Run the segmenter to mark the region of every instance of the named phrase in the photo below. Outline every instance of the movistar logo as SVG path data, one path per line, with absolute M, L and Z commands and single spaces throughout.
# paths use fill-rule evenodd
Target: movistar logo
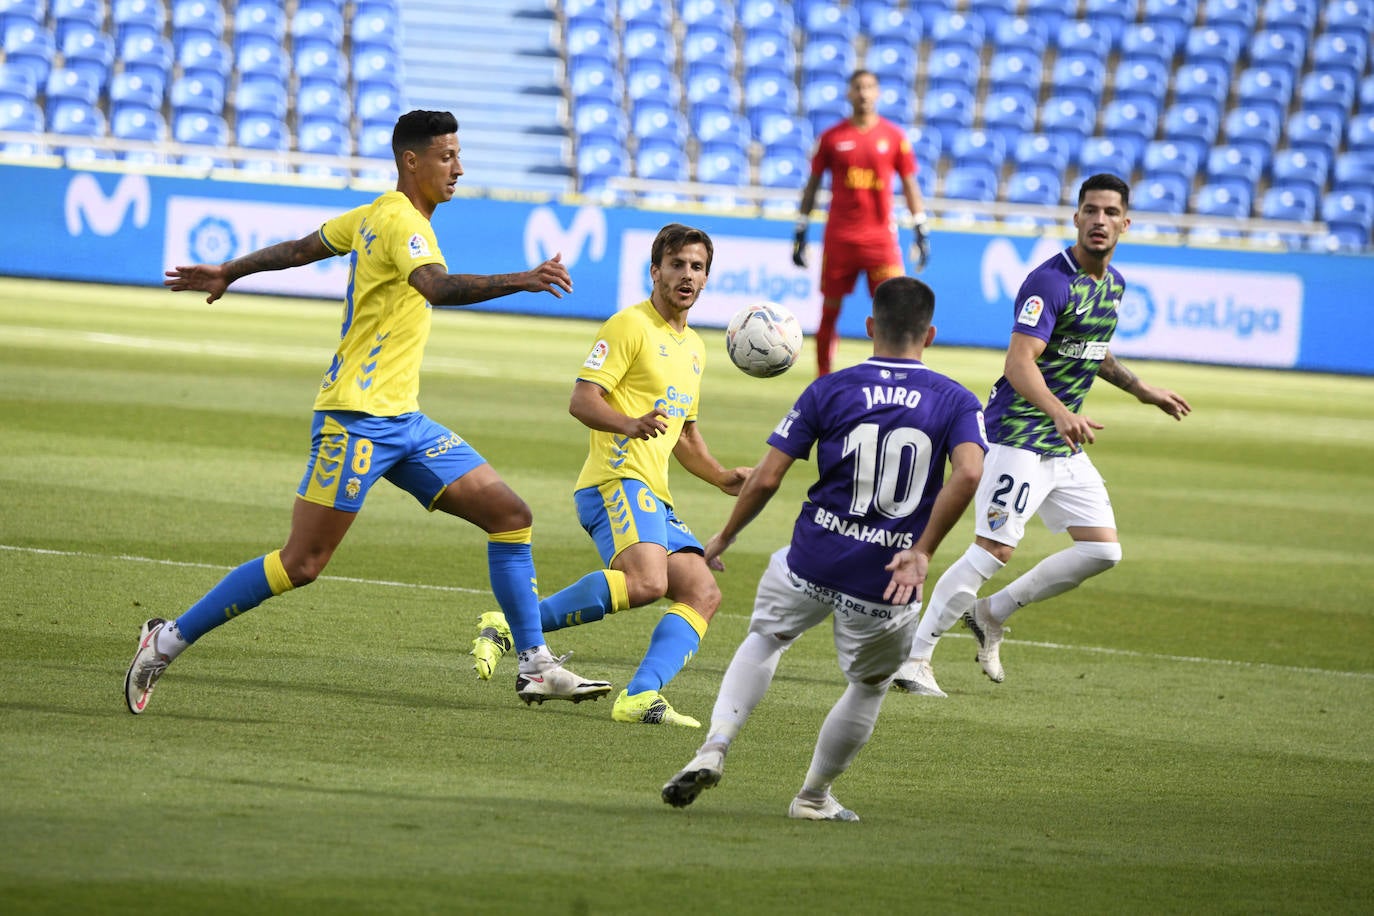
M 68 187 L 65 200 L 65 218 L 67 230 L 71 236 L 80 236 L 85 227 L 98 236 L 113 236 L 123 227 L 126 216 L 132 211 L 134 227 L 142 228 L 148 224 L 151 204 L 150 188 L 146 175 L 126 175 L 118 182 L 110 196 L 105 195 L 95 177 L 87 172 L 75 176 Z
M 575 265 L 585 252 L 592 261 L 601 261 L 605 255 L 608 233 L 604 211 L 594 207 L 582 207 L 577 210 L 569 227 L 565 230 L 551 207 L 537 207 L 529 214 L 524 233 L 524 247 L 526 262 L 532 265 L 540 263 L 557 253 L 562 253 L 562 263 L 569 268 Z

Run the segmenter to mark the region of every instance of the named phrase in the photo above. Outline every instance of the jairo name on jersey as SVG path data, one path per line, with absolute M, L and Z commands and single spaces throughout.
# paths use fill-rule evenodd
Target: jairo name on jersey
M 911 532 L 891 531 L 848 521 L 825 509 L 817 507 L 813 520 L 816 525 L 824 529 L 861 542 L 878 544 L 883 546 L 901 549 L 910 548 L 914 542 Z
M 1096 341 L 1064 340 L 1060 345 L 1057 351 L 1060 356 L 1071 358 L 1079 358 L 1091 360 L 1102 360 L 1106 357 L 1109 345 L 1108 341 Z
M 870 386 L 864 389 L 867 408 L 871 409 L 876 405 L 897 405 L 915 409 L 921 398 L 921 394 L 919 390 L 895 386 Z

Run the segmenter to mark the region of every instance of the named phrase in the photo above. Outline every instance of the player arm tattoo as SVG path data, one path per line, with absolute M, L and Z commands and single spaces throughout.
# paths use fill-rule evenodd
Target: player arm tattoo
M 230 281 L 259 272 L 281 270 L 317 262 L 335 254 L 321 241 L 320 234 L 316 232 L 299 239 L 284 241 L 252 252 L 230 261 L 224 267 Z
M 1102 379 L 1126 392 L 1131 393 L 1140 380 L 1136 374 L 1115 358 L 1116 357 L 1109 351 L 1099 366 L 1097 375 Z
M 523 291 L 527 288 L 524 274 L 499 274 L 495 275 L 449 274 L 438 264 L 422 265 L 410 274 L 409 282 L 432 306 L 462 306 L 477 303 Z

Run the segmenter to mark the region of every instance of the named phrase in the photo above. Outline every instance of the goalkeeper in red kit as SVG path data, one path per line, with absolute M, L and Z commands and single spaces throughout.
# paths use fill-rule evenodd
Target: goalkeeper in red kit
M 907 210 L 904 222 L 915 234 L 910 257 L 916 271 L 923 270 L 930 255 L 926 219 L 916 178 L 917 166 L 909 143 L 901 128 L 876 113 L 880 87 L 874 73 L 859 69 L 850 77 L 848 95 L 852 110 L 851 117 L 823 132 L 812 159 L 811 174 L 801 197 L 792 258 L 797 267 L 806 267 L 806 237 L 815 198 L 824 174 L 831 175 L 831 198 L 823 242 L 820 288 L 823 298 L 821 319 L 815 335 L 818 376 L 830 373 L 838 343 L 837 324 L 844 297 L 853 291 L 860 271 L 866 274 L 870 295 L 883 280 L 905 274 L 893 211 L 893 175 L 900 177 Z

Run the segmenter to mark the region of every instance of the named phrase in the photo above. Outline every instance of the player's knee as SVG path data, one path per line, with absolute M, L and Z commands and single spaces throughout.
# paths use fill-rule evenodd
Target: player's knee
M 1115 542 L 1083 541 L 1075 543 L 1074 550 L 1085 562 L 1094 568 L 1094 574 L 1106 571 L 1119 563 L 1123 556 L 1123 552 L 1120 544 Z
M 632 576 L 627 574 L 626 579 L 626 584 L 630 607 L 639 607 L 656 601 L 662 598 L 667 594 L 668 586 L 666 571 L 662 575 L 654 574 L 640 574 Z
M 282 564 L 288 576 L 293 588 L 300 588 L 316 581 L 323 571 L 329 560 L 329 554 L 312 554 L 290 559 L 284 552 L 282 558 Z

